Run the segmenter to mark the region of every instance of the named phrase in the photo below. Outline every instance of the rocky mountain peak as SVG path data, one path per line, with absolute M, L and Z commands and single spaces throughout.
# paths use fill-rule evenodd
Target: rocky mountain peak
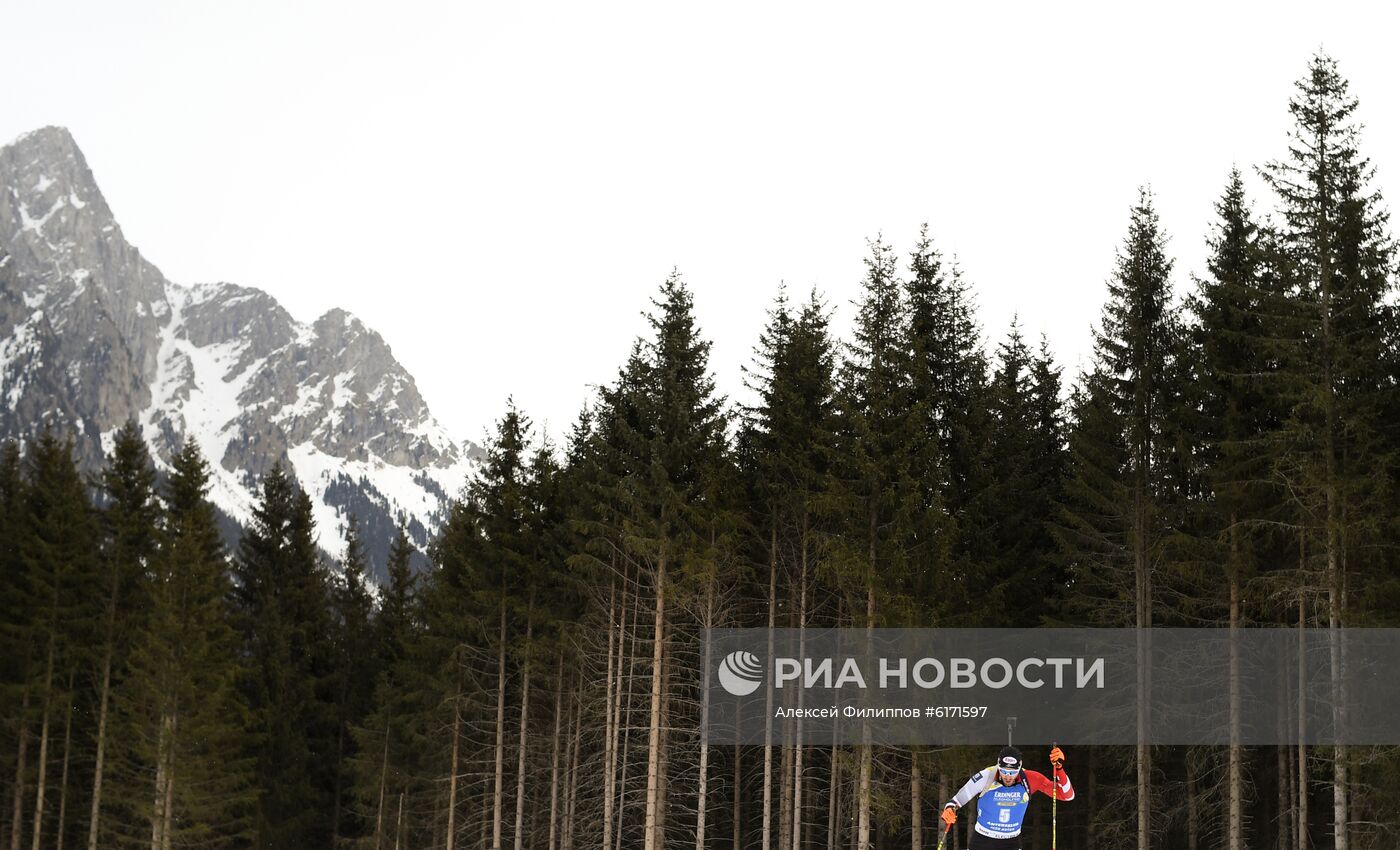
M 48 127 L 26 134 L 0 150 L 0 397 L 0 436 L 28 437 L 45 421 L 73 432 L 86 467 L 99 467 L 113 431 L 129 420 L 137 421 L 162 466 L 185 440 L 196 440 L 215 471 L 212 496 L 220 508 L 236 523 L 249 519 L 261 476 L 275 463 L 287 464 L 314 500 L 323 548 L 336 552 L 345 518 L 356 514 L 373 555 L 385 555 L 394 524 L 403 521 L 421 546 L 441 522 L 448 497 L 460 490 L 478 448 L 451 438 L 432 416 L 411 375 L 397 362 L 384 338 L 344 310 L 332 309 L 310 324 L 299 322 L 267 292 L 229 283 L 184 286 L 170 282 L 125 239 L 78 147 L 64 128 Z

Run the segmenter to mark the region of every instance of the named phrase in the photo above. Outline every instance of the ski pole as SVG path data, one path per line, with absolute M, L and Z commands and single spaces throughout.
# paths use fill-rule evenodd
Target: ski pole
M 945 828 L 940 835 L 940 837 L 937 846 L 937 850 L 943 850 L 944 845 L 947 835 L 951 831 L 953 824 L 947 824 Z
M 1052 759 L 1052 774 L 1051 778 L 1052 786 L 1052 837 L 1051 850 L 1056 850 L 1057 844 L 1057 810 L 1058 788 L 1058 778 L 1056 768 L 1056 764 Z M 1052 750 L 1056 747 L 1056 743 L 1052 741 Z

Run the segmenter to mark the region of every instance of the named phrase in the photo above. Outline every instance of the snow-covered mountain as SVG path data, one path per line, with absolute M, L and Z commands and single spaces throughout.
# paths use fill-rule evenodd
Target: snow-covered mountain
M 212 499 L 233 522 L 248 520 L 261 475 L 279 460 L 289 466 L 313 500 L 322 548 L 337 553 L 346 516 L 358 516 L 376 566 L 382 565 L 394 523 L 402 516 L 420 547 L 441 523 L 448 499 L 459 491 L 480 451 L 473 443 L 453 440 L 432 416 L 413 381 L 378 334 L 343 310 L 331 310 L 310 324 L 299 322 L 261 290 L 224 283 L 186 286 L 170 282 L 126 240 L 75 143 L 65 128 L 49 127 L 23 135 L 0 152 L 0 437 L 29 437 L 46 421 L 75 434 L 84 467 L 98 469 L 115 430 L 130 418 L 138 422 L 162 467 L 185 438 L 197 441 L 214 471 Z

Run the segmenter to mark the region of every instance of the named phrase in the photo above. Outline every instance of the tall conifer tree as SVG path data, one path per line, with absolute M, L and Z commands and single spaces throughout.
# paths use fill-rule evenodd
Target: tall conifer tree
M 245 848 L 254 837 L 254 816 L 259 784 L 254 781 L 255 756 L 248 744 L 252 722 L 239 685 L 245 671 L 239 659 L 239 642 L 229 602 L 232 589 L 228 566 L 213 507 L 207 500 L 210 472 L 196 445 L 191 440 L 175 455 L 165 490 L 165 508 L 157 552 L 151 558 L 146 596 L 149 601 L 147 622 L 134 641 L 128 678 L 117 697 L 123 735 L 116 743 L 125 763 L 118 811 L 138 816 L 139 830 L 123 837 L 155 850 L 189 847 Z
M 1393 309 L 1386 300 L 1392 284 L 1394 245 L 1386 231 L 1387 217 L 1369 184 L 1374 170 L 1359 149 L 1358 104 L 1332 58 L 1320 53 L 1313 58 L 1288 107 L 1294 119 L 1287 157 L 1269 164 L 1262 174 L 1278 195 L 1284 220 L 1280 235 L 1293 275 L 1295 334 L 1284 368 L 1292 383 L 1291 408 L 1283 430 L 1288 449 L 1280 467 L 1298 500 L 1308 534 L 1321 556 L 1329 627 L 1337 631 L 1348 621 L 1349 586 L 1369 565 L 1356 554 L 1388 531 L 1378 521 L 1389 485 L 1391 443 L 1382 437 L 1382 415 L 1394 410 L 1394 351 L 1387 337 Z M 1346 750 L 1338 745 L 1333 752 L 1333 837 L 1337 850 L 1349 850 L 1348 765 Z M 1338 632 L 1332 641 L 1334 723 L 1341 729 L 1347 725 L 1346 695 L 1341 692 L 1341 670 L 1345 661 Z
M 235 594 L 249 670 L 247 694 L 259 734 L 258 776 L 261 784 L 256 846 L 260 850 L 289 849 L 329 843 L 333 805 L 335 734 L 334 700 L 327 688 L 332 659 L 328 576 L 316 546 L 310 500 L 283 468 L 276 464 L 264 478 L 260 503 L 255 507 L 251 525 L 241 540 L 234 570 Z
M 1072 463 L 1060 535 L 1081 603 L 1102 624 L 1150 629 L 1160 607 L 1158 585 L 1168 569 L 1170 533 L 1179 519 L 1181 389 L 1176 371 L 1180 366 L 1180 326 L 1171 301 L 1170 262 L 1150 193 L 1144 190 L 1131 212 L 1128 235 L 1119 253 L 1100 327 L 1095 331 L 1095 365 L 1075 393 L 1075 425 L 1070 434 Z M 1133 761 L 1136 778 L 1136 842 L 1140 850 L 1148 850 L 1152 839 L 1151 747 L 1140 741 Z M 1139 632 L 1139 730 L 1145 730 L 1152 683 L 1146 673 L 1150 631 Z
M 103 515 L 105 538 L 102 561 L 104 600 L 100 637 L 97 723 L 91 805 L 88 829 L 87 850 L 97 850 L 101 834 L 103 783 L 106 775 L 109 713 L 114 676 L 120 682 L 134 635 L 140 634 L 148 589 L 147 570 L 156 550 L 160 509 L 155 490 L 155 472 L 136 423 L 130 421 L 115 434 L 112 455 L 101 479 L 109 505 Z

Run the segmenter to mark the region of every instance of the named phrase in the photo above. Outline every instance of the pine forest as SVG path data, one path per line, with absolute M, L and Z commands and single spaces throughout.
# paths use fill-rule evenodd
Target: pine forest
M 1361 112 L 1334 60 L 1315 55 L 1288 101 L 1292 132 L 1274 160 L 1222 174 L 1209 238 L 1164 233 L 1149 187 L 1126 212 L 1118 254 L 1079 276 L 1107 282 L 1085 371 L 1067 376 L 1045 340 L 981 324 L 969 278 L 926 227 L 901 247 L 873 238 L 846 340 L 831 330 L 836 309 L 821 293 L 778 290 L 744 376 L 751 404 L 720 396 L 689 284 L 675 272 L 645 308 L 651 327 L 555 445 L 511 404 L 500 415 L 479 470 L 421 556 L 400 528 L 378 584 L 360 527 L 328 543 L 294 477 L 278 466 L 264 476 L 254 521 L 227 547 L 208 497 L 210 462 L 192 442 L 159 474 L 135 422 L 118 432 L 100 475 L 81 474 L 69 434 L 47 427 L 0 451 L 0 838 L 4 850 L 251 848 L 259 850 L 855 850 L 935 847 L 942 804 L 996 753 L 988 747 L 815 746 L 789 735 L 762 746 L 711 746 L 699 735 L 705 684 L 702 630 L 712 627 L 1400 627 L 1400 333 L 1395 306 L 1396 250 L 1361 134 Z M 1069 850 L 1376 849 L 1400 846 L 1400 747 L 1065 747 L 1078 798 L 1057 807 L 1054 846 Z M 1049 802 L 1031 807 L 1024 847 L 1052 849 Z M 1028 767 L 1048 766 L 1048 741 L 1026 743 Z M 1205 260 L 1200 277 L 1172 273 L 1180 256 Z M 966 818 L 943 846 L 967 846 Z

